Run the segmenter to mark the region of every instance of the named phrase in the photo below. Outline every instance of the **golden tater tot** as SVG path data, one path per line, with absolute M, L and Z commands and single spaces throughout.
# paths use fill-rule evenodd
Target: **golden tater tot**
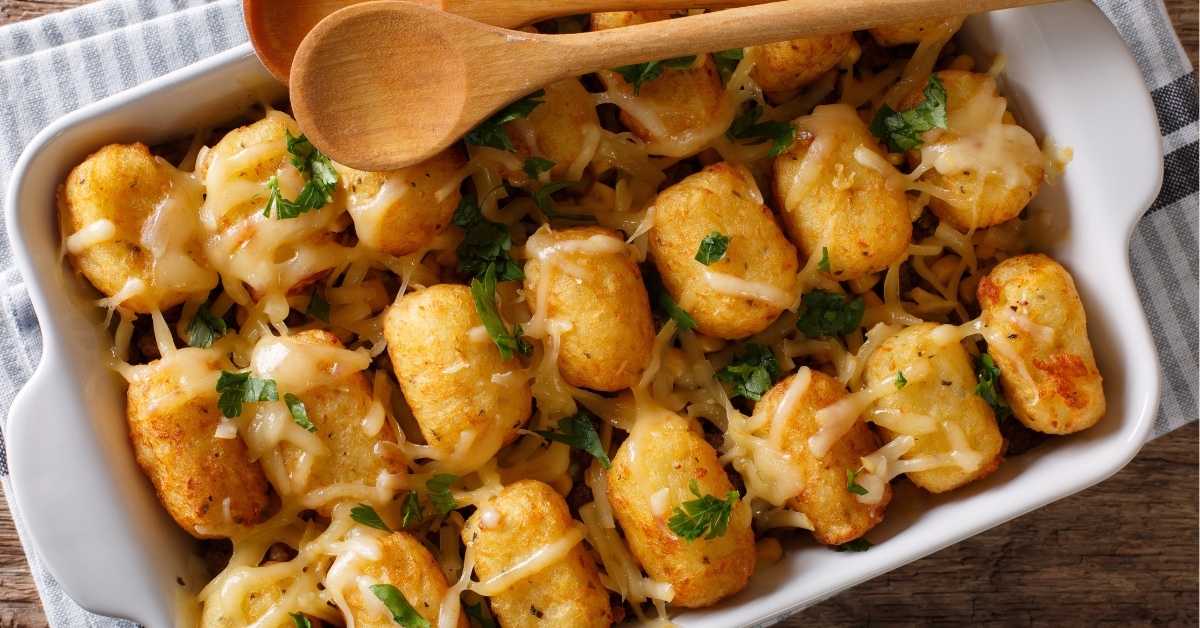
M 461 149 L 456 144 L 420 164 L 388 172 L 366 172 L 338 166 L 340 181 L 359 241 L 365 245 L 389 255 L 402 256 L 421 249 L 448 226 L 461 198 L 456 174 L 467 163 Z
M 756 552 L 749 505 L 735 496 L 725 534 L 709 539 L 704 535 L 689 542 L 668 527 L 672 512 L 698 497 L 689 490 L 693 482 L 701 495 L 724 501 L 733 489 L 713 447 L 691 429 L 687 420 L 664 409 L 641 412 L 629 437 L 620 447 L 608 472 L 607 493 L 614 515 L 624 532 L 631 552 L 652 579 L 671 584 L 674 590 L 673 605 L 690 608 L 709 606 L 745 588 L 756 564 Z
M 833 444 L 825 456 L 817 458 L 808 446 L 809 439 L 818 432 L 821 426 L 816 413 L 848 395 L 844 386 L 831 376 L 803 367 L 800 372 L 776 383 L 755 407 L 755 413 L 773 418 L 756 432 L 757 436 L 773 438 L 777 432 L 781 451 L 799 461 L 805 471 L 802 491 L 787 502 L 789 507 L 806 515 L 813 525 L 812 535 L 820 542 L 829 545 L 838 545 L 859 538 L 882 520 L 891 497 L 890 485 L 884 484 L 882 498 L 875 504 L 862 504 L 847 488 L 847 470 L 856 471 L 862 466 L 861 457 L 876 451 L 880 445 L 874 433 L 863 420 L 857 420 L 849 431 Z M 791 391 L 798 385 L 800 392 Z
M 195 179 L 152 155 L 145 145 L 137 143 L 126 145 L 115 144 L 104 147 L 74 168 L 58 192 L 58 206 L 68 260 L 103 294 L 118 298 L 115 304 L 141 314 L 164 310 L 183 302 L 191 292 L 207 292 L 217 285 L 219 277 L 205 262 L 197 215 L 204 190 Z
M 561 333 L 557 365 L 564 380 L 573 386 L 611 392 L 631 387 L 639 382 L 652 357 L 655 331 L 647 294 L 637 265 L 636 252 L 614 231 L 600 227 L 582 227 L 553 231 L 544 227 L 528 239 L 526 249 L 531 256 L 524 266 L 524 292 L 530 309 L 549 321 L 562 319 L 569 322 L 570 330 Z
M 699 333 L 725 339 L 739 339 L 763 330 L 795 301 L 798 265 L 795 249 L 783 234 L 772 211 L 765 205 L 753 179 L 748 173 L 725 161 L 708 167 L 661 192 L 654 202 L 655 222 L 649 233 L 649 248 L 667 291 L 695 320 Z M 731 238 L 723 258 L 707 267 L 695 258 L 702 241 L 714 231 Z
M 396 436 L 390 424 L 385 420 L 381 406 L 372 428 L 379 431 L 373 434 L 367 434 L 367 422 L 372 410 L 373 398 L 371 384 L 360 370 L 300 392 L 297 396 L 306 408 L 307 416 L 316 429 L 315 435 L 329 450 L 328 455 L 313 456 L 286 440 L 281 443 L 284 464 L 294 481 L 302 467 L 307 469 L 306 483 L 290 488 L 295 492 L 343 484 L 375 487 L 382 477 L 394 483 L 403 481 L 408 473 L 404 456 L 397 447 L 380 446 L 381 443 L 396 443 Z M 341 343 L 333 333 L 322 330 L 310 330 L 295 334 L 289 338 L 300 346 L 307 344 L 343 349 Z M 301 349 L 294 357 L 320 363 L 321 354 L 304 355 Z
M 439 626 L 439 617 L 443 600 L 449 588 L 445 575 L 432 553 L 419 541 L 410 534 L 400 531 L 380 535 L 374 531 L 356 530 L 356 535 L 345 541 L 326 578 L 326 586 L 342 611 L 357 628 L 394 628 L 396 624 L 388 610 L 362 582 L 394 586 L 419 615 L 435 627 Z M 456 627 L 468 628 L 469 624 L 466 615 L 459 612 Z
M 904 177 L 884 159 L 882 150 L 854 109 L 846 105 L 824 105 L 797 120 L 797 138 L 788 150 L 777 157 L 774 163 L 774 193 L 783 208 L 781 215 L 789 235 L 805 260 L 828 251 L 830 274 L 839 281 L 847 281 L 885 269 L 907 252 L 912 230 Z
M 610 627 L 612 620 L 608 592 L 600 582 L 597 566 L 581 541 L 585 534 L 583 526 L 572 518 L 565 500 L 550 486 L 534 480 L 522 480 L 505 487 L 497 496 L 479 506 L 460 532 L 464 545 L 475 550 L 475 572 L 488 594 L 492 612 L 505 628 L 536 628 L 541 626 L 595 628 Z
M 267 628 L 294 628 L 295 624 L 287 610 L 277 606 L 287 589 L 294 585 L 295 579 L 288 571 L 273 569 L 269 564 L 262 567 L 242 567 L 225 573 L 221 580 L 204 601 L 199 628 L 238 628 L 253 624 Z M 314 627 L 324 626 L 319 620 L 313 620 Z
M 756 62 L 750 73 L 751 78 L 765 91 L 782 91 L 796 89 L 810 83 L 837 65 L 853 44 L 852 32 L 846 32 L 750 47 L 747 52 Z
M 534 156 L 542 157 L 554 163 L 548 172 L 552 181 L 580 179 L 584 169 L 590 162 L 599 143 L 601 127 L 593 99 L 577 78 L 569 78 L 546 86 L 542 104 L 536 106 L 527 118 L 522 118 L 506 123 L 505 132 L 516 149 L 517 157 L 523 162 Z M 512 171 L 505 170 L 503 175 L 515 184 L 524 186 L 528 181 L 527 174 L 520 170 Z
M 889 47 L 907 44 L 915 44 L 934 33 L 943 32 L 957 18 L 939 18 L 873 28 L 869 30 L 870 34 L 880 46 Z
M 867 387 L 883 383 L 885 388 L 896 382 L 898 372 L 906 373 L 906 382 L 874 402 L 864 414 L 879 413 L 873 419 L 880 428 L 883 441 L 890 441 L 901 435 L 911 436 L 915 443 L 900 459 L 906 461 L 921 460 L 925 469 L 906 473 L 913 483 L 933 493 L 948 491 L 984 477 L 996 469 L 1001 461 L 1002 438 L 991 409 L 984 400 L 973 392 L 977 382 L 971 359 L 959 341 L 940 346 L 931 332 L 938 327 L 938 323 L 923 323 L 905 329 L 888 338 L 868 357 L 862 376 Z M 881 425 L 889 416 L 899 418 L 889 426 Z
M 469 288 L 461 285 L 439 284 L 404 296 L 385 313 L 383 327 L 390 357 L 401 388 L 428 444 L 442 453 L 442 462 L 452 471 L 465 472 L 476 469 L 496 454 L 500 447 L 513 441 L 530 416 L 532 401 L 531 387 L 526 380 L 495 382 L 492 377 L 522 368 L 518 360 L 504 361 L 477 316 Z
M 216 350 L 185 348 L 148 365 L 135 367 L 127 393 L 129 430 L 137 461 L 154 485 L 160 501 L 180 526 L 198 539 L 229 536 L 238 526 L 254 525 L 268 505 L 268 484 L 261 466 L 250 458 L 246 444 L 235 431 L 230 438 L 219 437 L 216 432 L 223 415 L 217 404 L 216 384 L 223 366 L 221 353 Z
M 1106 399 L 1087 333 L 1086 316 L 1072 277 L 1061 265 L 1043 254 L 1031 254 L 1006 259 L 980 280 L 977 294 L 989 327 L 998 330 L 1016 353 L 989 346 L 989 352 L 1000 371 L 1005 395 L 1016 417 L 1029 428 L 1049 434 L 1067 434 L 1091 427 L 1106 413 Z M 1027 373 L 1033 380 L 1032 385 L 1022 373 Z
M 1000 95 L 994 76 L 958 70 L 944 70 L 935 74 L 942 80 L 946 93 L 947 130 L 933 129 L 923 134 L 925 142 L 919 151 L 921 179 L 935 188 L 929 207 L 940 218 L 963 232 L 999 224 L 1016 217 L 1038 192 L 1047 166 L 1047 159 L 1030 133 L 1016 123 L 1006 108 L 1007 100 Z M 924 83 L 910 97 L 904 108 L 913 108 L 924 99 Z M 910 161 L 918 154 L 911 150 Z

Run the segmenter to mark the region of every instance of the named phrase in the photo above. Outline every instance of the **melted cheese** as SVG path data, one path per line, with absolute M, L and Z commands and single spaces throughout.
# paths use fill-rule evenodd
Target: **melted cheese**
M 116 236 L 116 226 L 111 220 L 101 219 L 87 225 L 67 238 L 66 245 L 67 251 L 73 255 L 78 255 L 90 248 L 99 244 L 110 241 Z
M 824 457 L 830 449 L 852 426 L 866 408 L 878 399 L 897 391 L 894 381 L 889 378 L 846 396 L 833 404 L 818 411 L 815 416 L 821 427 L 809 440 L 808 445 L 813 454 L 819 458 Z M 931 373 L 931 365 L 927 359 L 920 359 L 902 370 L 905 379 L 910 382 L 920 382 Z

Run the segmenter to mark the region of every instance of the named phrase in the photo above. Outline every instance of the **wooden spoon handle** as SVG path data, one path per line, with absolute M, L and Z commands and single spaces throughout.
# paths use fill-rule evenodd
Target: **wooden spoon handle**
M 668 10 L 703 9 L 719 9 L 764 4 L 776 0 L 524 0 L 520 2 L 509 0 L 409 0 L 423 5 L 487 24 L 505 28 L 517 28 L 546 18 L 553 17 L 607 11 L 620 11 L 643 10 L 650 8 Z
M 837 0 L 787 0 L 694 16 L 603 31 L 535 38 L 552 46 L 560 46 L 564 61 L 560 77 L 573 76 L 601 69 L 687 55 L 849 31 L 858 29 L 1053 2 L 1060 0 Z

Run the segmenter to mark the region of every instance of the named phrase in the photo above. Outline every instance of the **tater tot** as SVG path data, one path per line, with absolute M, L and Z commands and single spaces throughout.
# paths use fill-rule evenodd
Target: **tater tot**
M 402 256 L 421 249 L 450 224 L 461 197 L 456 174 L 467 163 L 462 149 L 455 145 L 416 165 L 388 172 L 366 172 L 339 165 L 340 181 L 359 241 L 369 247 L 389 255 Z
M 837 65 L 853 44 L 852 32 L 841 33 L 774 43 L 751 47 L 746 53 L 753 56 L 755 64 L 750 73 L 751 78 L 765 91 L 784 91 L 803 87 Z
M 523 379 L 518 383 L 493 381 L 493 376 L 521 369 L 518 359 L 504 361 L 477 316 L 469 288 L 461 285 L 439 284 L 404 296 L 386 311 L 383 327 L 390 357 L 401 388 L 428 444 L 443 454 L 443 463 L 452 471 L 465 472 L 476 469 L 496 454 L 500 447 L 513 441 L 530 416 L 532 401 L 531 386 Z
M 691 429 L 687 420 L 664 409 L 641 412 L 630 435 L 613 458 L 607 481 L 607 493 L 614 515 L 624 532 L 631 552 L 652 579 L 671 584 L 674 590 L 672 605 L 691 608 L 710 606 L 744 588 L 756 564 L 756 552 L 749 505 L 739 499 L 735 499 L 725 534 L 711 539 L 697 538 L 689 543 L 667 527 L 673 511 L 684 503 L 698 498 L 688 488 L 695 481 L 699 494 L 724 501 L 733 489 L 713 447 Z
M 145 145 L 137 143 L 126 145 L 115 144 L 104 147 L 74 168 L 58 192 L 58 206 L 68 260 L 98 289 L 109 297 L 120 296 L 118 305 L 141 314 L 164 310 L 183 302 L 191 292 L 207 292 L 217 285 L 218 275 L 206 265 L 197 215 L 204 189 L 193 178 L 153 155 Z
M 598 628 L 611 626 L 612 618 L 608 592 L 600 582 L 598 568 L 582 542 L 585 532 L 582 525 L 573 519 L 564 498 L 548 485 L 534 480 L 521 480 L 506 487 L 472 514 L 460 533 L 464 544 L 475 551 L 475 573 L 489 596 L 492 612 L 505 628 L 567 627 Z
M 432 553 L 413 536 L 400 531 L 380 535 L 375 531 L 357 530 L 356 535 L 344 542 L 326 578 L 326 586 L 342 611 L 357 628 L 394 628 L 396 624 L 388 610 L 365 583 L 390 585 L 396 588 L 419 615 L 433 626 L 438 628 L 441 608 L 449 586 L 442 570 Z M 459 612 L 456 627 L 468 628 L 469 624 L 465 614 Z
M 989 352 L 1000 371 L 1005 394 L 1015 416 L 1029 428 L 1049 434 L 1067 434 L 1091 427 L 1106 413 L 1106 400 L 1087 331 L 1086 316 L 1071 275 L 1060 265 L 1042 253 L 1012 257 L 1002 262 L 980 280 L 977 294 L 988 326 L 1000 332 L 1016 354 L 998 347 L 989 347 Z M 1032 378 L 1033 386 L 1022 374 L 1022 370 Z
M 599 71 L 597 75 L 608 91 L 610 101 L 621 108 L 620 119 L 638 139 L 646 143 L 648 153 L 676 157 L 683 157 L 697 152 L 709 142 L 727 130 L 736 112 L 733 102 L 727 95 L 719 72 L 710 55 L 704 55 L 689 67 L 681 69 L 667 68 L 657 78 L 641 84 L 637 90 L 619 74 L 610 70 Z M 591 30 L 596 31 L 668 19 L 672 13 L 667 10 L 592 14 Z
M 135 367 L 127 393 L 129 430 L 137 461 L 152 482 L 163 505 L 181 527 L 197 538 L 214 538 L 227 536 L 239 526 L 256 524 L 268 503 L 268 484 L 261 466 L 250 458 L 246 444 L 235 432 L 231 438 L 217 437 L 217 427 L 223 418 L 217 403 L 216 383 L 222 368 L 222 354 L 216 350 L 185 348 L 148 365 Z
M 934 33 L 942 32 L 951 25 L 956 18 L 939 18 L 873 28 L 869 30 L 870 34 L 880 46 L 889 47 L 901 45 L 918 43 L 924 38 Z
M 830 273 L 839 281 L 847 281 L 883 270 L 907 252 L 912 230 L 904 177 L 884 159 L 882 150 L 854 109 L 847 105 L 824 105 L 797 120 L 797 138 L 788 150 L 777 157 L 774 163 L 774 193 L 783 208 L 781 216 L 789 235 L 805 260 L 828 251 Z
M 939 346 L 931 332 L 938 327 L 938 323 L 923 323 L 903 330 L 888 338 L 868 357 L 864 370 L 864 383 L 868 386 L 896 381 L 898 371 L 908 372 L 907 383 L 875 401 L 864 414 L 878 412 L 906 418 L 916 428 L 899 431 L 880 425 L 882 440 L 889 441 L 903 434 L 914 437 L 915 445 L 900 459 L 905 460 L 922 459 L 931 468 L 906 473 L 913 483 L 933 493 L 948 491 L 984 477 L 996 469 L 1001 461 L 1002 438 L 991 410 L 984 400 L 973 392 L 977 381 L 971 358 L 958 341 Z M 922 429 L 916 415 L 927 418 Z M 917 377 L 912 371 L 926 371 Z M 917 365 L 924 360 L 928 366 Z
M 617 232 L 600 227 L 582 227 L 553 231 L 544 227 L 527 240 L 526 249 L 531 256 L 524 266 L 524 292 L 530 308 L 548 321 L 566 320 L 571 328 L 561 334 L 557 365 L 564 380 L 573 386 L 611 392 L 631 387 L 639 382 L 653 355 L 655 331 L 647 294 L 633 249 L 623 241 Z
M 706 335 L 726 339 L 739 339 L 763 330 L 795 301 L 798 264 L 795 248 L 783 234 L 772 211 L 765 205 L 753 179 L 748 173 L 725 161 L 708 167 L 661 192 L 654 202 L 655 222 L 649 233 L 649 248 L 667 291 L 696 321 L 698 331 Z M 714 231 L 731 238 L 724 257 L 707 267 L 695 259 L 702 241 Z
M 569 78 L 546 86 L 542 104 L 534 108 L 527 118 L 522 118 L 506 123 L 505 131 L 516 151 L 518 159 L 523 162 L 538 155 L 554 163 L 548 172 L 552 181 L 580 179 L 584 168 L 591 161 L 599 142 L 601 129 L 593 98 L 577 78 Z M 521 170 L 512 171 L 506 170 L 503 175 L 515 184 L 524 185 L 529 181 L 526 173 Z
M 780 450 L 799 461 L 805 472 L 803 490 L 788 502 L 789 507 L 806 515 L 813 525 L 812 535 L 820 542 L 829 545 L 838 545 L 859 538 L 882 520 L 891 497 L 891 487 L 885 483 L 879 503 L 863 504 L 847 488 L 847 470 L 856 471 L 862 466 L 861 457 L 876 451 L 879 446 L 878 440 L 865 421 L 857 420 L 849 431 L 836 441 L 825 456 L 817 458 L 808 446 L 809 439 L 821 428 L 816 412 L 833 404 L 848 394 L 844 386 L 835 379 L 823 373 L 802 367 L 801 371 L 776 383 L 755 407 L 755 413 L 773 418 L 756 432 L 757 436 L 771 438 L 778 432 Z M 801 386 L 799 392 L 791 391 L 794 386 Z
M 311 463 L 304 485 L 290 487 L 296 492 L 341 484 L 353 484 L 375 487 L 383 474 L 394 482 L 407 476 L 407 466 L 403 455 L 397 447 L 377 446 L 381 443 L 396 443 L 396 436 L 390 424 L 384 420 L 380 407 L 376 434 L 368 434 L 366 422 L 373 405 L 372 385 L 360 370 L 305 390 L 297 395 L 306 408 L 307 416 L 316 429 L 315 434 L 328 449 L 330 454 L 312 457 L 299 447 L 285 440 L 281 444 L 284 463 L 290 475 L 295 478 L 300 468 Z M 343 348 L 341 343 L 333 333 L 322 330 L 309 330 L 292 335 L 290 339 L 298 343 L 329 347 Z M 307 358 L 319 364 L 320 355 L 305 356 L 297 354 L 296 359 Z
M 1016 123 L 1006 108 L 1007 102 L 1000 94 L 994 77 L 989 74 L 955 70 L 945 70 L 935 73 L 942 81 L 946 91 L 947 130 L 933 129 L 924 134 L 925 143 L 920 149 L 920 167 L 925 169 L 920 179 L 936 189 L 928 206 L 938 217 L 964 232 L 1002 223 L 1016 217 L 1038 192 L 1047 166 L 1047 159 L 1030 133 Z M 913 108 L 924 99 L 924 83 L 910 97 L 904 108 Z M 910 161 L 917 153 L 910 150 Z
M 286 571 L 274 568 L 269 564 L 262 567 L 241 567 L 223 574 L 221 580 L 204 601 L 199 628 L 238 628 L 252 624 L 273 628 L 294 628 L 295 624 L 286 610 L 277 607 L 285 591 L 294 584 L 296 578 Z M 314 620 L 314 627 L 324 626 L 319 620 Z

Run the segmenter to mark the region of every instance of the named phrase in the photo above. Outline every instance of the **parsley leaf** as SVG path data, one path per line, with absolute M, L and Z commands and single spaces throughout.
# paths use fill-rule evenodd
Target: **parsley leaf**
M 885 103 L 880 108 L 869 127 L 870 132 L 878 138 L 885 140 L 889 152 L 901 152 L 921 147 L 924 141 L 921 135 L 934 128 L 947 129 L 946 100 L 947 96 L 941 78 L 931 74 L 923 93 L 924 99 L 912 109 L 897 112 Z
M 666 68 L 681 70 L 689 67 L 697 60 L 695 55 L 670 59 L 630 65 L 611 69 L 620 75 L 634 87 L 634 96 L 638 96 L 642 85 L 660 77 Z
M 983 398 L 993 410 L 997 422 L 1003 422 L 1012 416 L 1012 410 L 1003 395 L 1000 385 L 1000 371 L 995 365 L 992 356 L 987 352 L 974 357 L 974 363 L 978 379 L 977 386 L 973 389 L 974 394 Z
M 350 517 L 354 521 L 371 528 L 382 530 L 388 532 L 392 531 L 388 525 L 383 521 L 375 510 L 371 506 L 360 503 L 351 509 Z
M 512 152 L 517 151 L 508 138 L 504 128 L 505 123 L 518 119 L 528 117 L 536 107 L 545 101 L 540 100 L 545 94 L 545 89 L 540 89 L 510 104 L 491 116 L 464 136 L 463 140 L 468 144 L 478 146 L 486 146 Z
M 696 260 L 707 266 L 719 261 L 724 258 L 728 246 L 732 239 L 732 236 L 725 236 L 715 230 L 703 239 L 695 256 Z
M 496 625 L 492 619 L 484 614 L 482 603 L 471 605 L 463 605 L 465 613 L 469 617 L 473 624 L 477 624 L 481 628 L 496 628 Z
M 838 545 L 835 551 L 840 552 L 844 552 L 848 551 L 853 552 L 865 552 L 873 545 L 864 538 L 860 538 Z
M 735 71 L 739 61 L 744 58 L 744 49 L 740 48 L 728 49 L 730 50 L 719 51 L 712 53 L 715 64 L 720 72 L 728 74 Z
M 761 105 L 757 104 L 750 110 L 734 119 L 726 134 L 727 139 L 732 142 L 739 140 L 751 145 L 761 144 L 768 141 L 773 142 L 767 157 L 776 157 L 789 147 L 794 142 L 796 129 L 795 125 L 790 122 L 786 123 L 769 120 L 765 122 L 758 123 L 765 111 Z
M 293 621 L 296 628 L 313 628 L 311 621 L 307 616 L 302 613 L 289 613 L 289 615 Z
M 729 491 L 725 500 L 721 500 L 711 495 L 700 495 L 697 482 L 693 478 L 689 485 L 689 489 L 698 499 L 683 502 L 680 507 L 676 507 L 668 521 L 668 528 L 689 544 L 702 536 L 707 540 L 725 535 L 732 509 L 739 496 L 736 491 Z
M 513 333 L 509 333 L 506 325 L 500 316 L 495 303 L 496 269 L 495 265 L 489 265 L 484 273 L 482 281 L 478 277 L 471 280 L 470 290 L 477 314 L 491 338 L 497 347 L 503 360 L 511 359 L 515 351 L 527 356 L 533 355 L 533 346 L 522 338 L 520 325 L 515 325 Z
M 554 162 L 539 156 L 534 156 L 524 162 L 523 170 L 530 179 L 537 179 L 543 173 L 548 171 L 556 165 Z
M 294 422 L 311 433 L 316 433 L 317 427 L 312 423 L 307 414 L 306 408 L 301 400 L 295 395 L 287 392 L 284 396 L 284 400 L 293 418 Z
M 423 515 L 418 496 L 415 491 L 410 491 L 405 497 L 401 507 L 402 517 L 402 527 L 407 528 L 411 523 L 422 521 Z
M 858 484 L 856 481 L 857 476 L 863 469 L 861 468 L 857 470 L 846 469 L 846 473 L 847 479 L 846 488 L 848 492 L 857 495 L 867 495 L 869 491 L 864 487 Z
M 776 357 L 768 347 L 755 344 L 746 344 L 746 354 L 735 357 L 733 363 L 723 368 L 714 375 L 718 380 L 737 383 L 733 396 L 741 396 L 757 401 L 774 383 L 781 373 L 781 368 Z
M 291 162 L 307 180 L 298 197 L 293 201 L 286 199 L 281 193 L 277 174 L 268 179 L 269 200 L 262 215 L 269 216 L 272 208 L 275 208 L 277 219 L 295 218 L 302 213 L 319 208 L 332 201 L 332 193 L 338 180 L 338 174 L 328 157 L 315 148 L 302 133 L 299 137 L 292 136 L 289 130 L 285 130 L 288 151 Z
M 449 489 L 450 485 L 459 480 L 459 476 L 447 474 L 437 474 L 432 477 L 426 482 L 426 486 L 429 492 L 429 499 L 440 514 L 445 515 L 459 506 L 451 493 Z
M 659 275 L 656 270 L 650 269 L 643 275 L 651 303 L 656 304 L 661 311 L 674 320 L 679 331 L 687 331 L 697 326 L 696 321 L 681 307 L 674 301 L 666 290 Z
M 564 443 L 570 446 L 586 451 L 594 456 L 606 470 L 611 468 L 611 462 L 601 443 L 593 424 L 585 412 L 580 412 L 558 420 L 558 432 L 536 430 L 532 432 L 549 440 Z
M 844 296 L 840 294 L 821 290 L 815 290 L 803 295 L 802 299 L 806 309 L 797 321 L 797 328 L 806 336 L 812 338 L 824 335 L 843 334 L 851 333 L 858 328 L 866 308 L 862 297 L 857 297 L 850 301 L 845 301 Z
M 908 382 L 901 371 L 897 370 L 894 382 L 897 390 L 902 390 Z
M 818 264 L 818 269 L 822 271 L 827 273 L 831 272 L 831 269 L 829 255 L 827 247 L 822 247 L 822 257 Z
M 330 307 L 328 302 L 322 297 L 315 287 L 306 309 L 305 314 L 309 316 L 320 320 L 329 324 L 329 311 Z
M 596 217 L 592 215 L 584 215 L 566 214 L 560 213 L 552 209 L 550 195 L 557 191 L 580 183 L 580 181 L 560 181 L 544 185 L 539 187 L 537 191 L 533 193 L 533 199 L 541 212 L 550 220 L 559 219 L 597 221 Z
M 209 348 L 216 337 L 224 336 L 227 331 L 227 327 L 224 320 L 212 314 L 206 303 L 202 304 L 186 327 L 186 333 L 188 337 L 188 344 L 193 347 L 204 348 Z
M 216 390 L 220 395 L 218 407 L 226 418 L 235 418 L 241 415 L 244 403 L 249 403 L 265 401 L 275 401 L 279 399 L 275 381 L 271 379 L 262 379 L 251 377 L 250 372 L 234 373 L 222 370 L 216 385 Z
M 386 584 L 377 584 L 370 587 L 372 592 L 388 609 L 392 616 L 393 620 L 403 628 L 430 628 L 431 624 L 419 615 L 400 591 L 396 587 Z
M 460 273 L 474 275 L 484 274 L 489 267 L 495 267 L 496 281 L 524 280 L 524 275 L 521 269 L 507 252 L 513 245 L 509 229 L 506 225 L 489 220 L 483 216 L 473 195 L 466 195 L 461 200 L 451 220 L 466 231 L 466 237 L 456 250 L 459 260 L 455 271 Z

